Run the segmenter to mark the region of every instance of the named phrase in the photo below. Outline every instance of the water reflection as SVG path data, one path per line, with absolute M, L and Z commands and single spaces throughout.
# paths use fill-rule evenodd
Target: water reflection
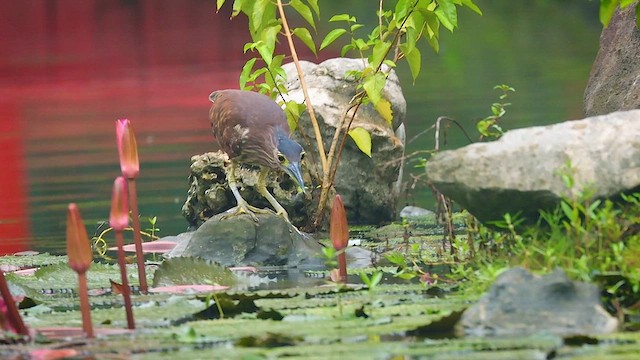
M 29 240 L 37 249 L 61 252 L 64 247 L 64 210 L 68 202 L 76 201 L 90 226 L 108 218 L 108 204 L 113 178 L 119 174 L 114 127 L 115 118 L 128 117 L 133 121 L 140 147 L 141 173 L 139 181 L 140 213 L 144 216 L 157 216 L 161 235 L 177 234 L 187 226 L 179 212 L 185 197 L 190 156 L 214 149 L 207 117 L 209 92 L 214 89 L 236 87 L 239 70 L 247 56 L 241 52 L 246 39 L 246 24 L 241 18 L 230 22 L 227 14 L 214 14 L 215 2 L 198 0 L 81 1 L 4 1 L 0 6 L 0 138 L 3 174 L 0 178 L 0 252 L 18 251 Z M 486 115 L 497 94 L 490 89 L 497 83 L 507 83 L 517 89 L 505 129 L 582 117 L 582 93 L 598 41 L 597 5 L 578 0 L 558 2 L 477 1 L 486 14 L 482 18 L 468 11 L 460 12 L 460 29 L 453 35 L 443 33 L 441 55 L 423 50 L 423 75 L 413 86 L 406 67 L 399 70 L 408 104 L 407 125 L 409 138 L 431 125 L 438 116 L 447 115 L 461 120 L 472 130 L 473 120 Z M 371 22 L 367 1 L 352 1 L 348 10 Z M 343 1 L 327 1 L 322 18 L 345 11 Z M 408 152 L 433 147 L 431 134 L 408 145 Z M 429 207 L 424 190 L 419 190 L 406 201 Z M 462 137 L 451 137 L 448 146 L 462 145 Z

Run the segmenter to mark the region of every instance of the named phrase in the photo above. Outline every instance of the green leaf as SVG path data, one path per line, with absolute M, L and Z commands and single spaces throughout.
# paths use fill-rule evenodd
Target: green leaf
M 347 14 L 338 14 L 340 15 L 335 15 L 330 18 L 329 22 L 345 21 L 350 22 L 356 22 L 356 18 Z
M 350 30 L 352 33 L 361 28 L 365 26 L 362 24 L 353 24 L 352 26 L 351 24 Z
M 352 138 L 359 149 L 365 154 L 371 158 L 371 136 L 368 131 L 360 127 L 357 127 L 350 130 L 349 133 L 350 137 Z
M 217 7 L 216 12 L 218 12 L 224 4 L 225 2 L 225 0 L 217 0 Z
M 300 0 L 291 0 L 290 4 L 292 8 L 296 10 L 315 30 L 315 24 L 313 16 L 311 9 Z
M 410 8 L 413 2 L 413 0 L 399 0 L 396 5 L 395 10 L 395 15 L 397 19 L 404 19 L 409 11 Z
M 265 14 L 268 13 L 267 8 L 269 6 L 275 7 L 270 0 L 256 0 L 252 9 L 250 19 L 250 27 L 252 32 L 259 32 L 262 28 L 263 22 L 267 24 L 269 19 L 265 19 Z M 275 16 L 275 12 L 273 12 L 273 16 Z M 268 20 L 264 22 L 263 20 Z
M 393 119 L 393 114 L 390 102 L 387 100 L 383 98 L 381 98 L 374 106 L 375 108 L 378 112 L 387 122 L 391 127 Z
M 406 266 L 406 261 L 403 255 L 399 252 L 395 251 L 387 252 L 384 256 L 387 260 L 394 264 L 402 267 Z
M 376 42 L 373 48 L 372 53 L 369 59 L 370 66 L 375 70 L 377 70 L 387 55 L 391 46 L 391 42 Z
M 382 271 L 377 271 L 372 275 L 371 280 L 371 285 L 370 283 L 369 287 L 374 287 L 379 284 L 382 279 L 383 274 Z
M 293 35 L 294 35 L 300 39 L 314 54 L 315 55 L 317 55 L 315 44 L 311 35 L 308 29 L 304 28 L 297 28 L 292 31 Z
M 600 6 L 599 17 L 600 21 L 604 27 L 607 27 L 619 3 L 619 0 L 600 0 Z
M 234 0 L 232 10 L 232 15 L 230 16 L 234 17 L 236 16 L 242 11 L 245 4 L 245 0 Z
M 320 10 L 318 4 L 318 0 L 307 0 L 310 6 L 313 10 L 318 18 L 320 17 Z
M 640 29 L 640 1 L 636 6 L 635 10 L 636 20 L 636 24 L 638 29 Z
M 288 124 L 290 128 L 291 132 L 294 132 L 297 127 L 300 115 L 307 107 L 303 104 L 299 104 L 292 100 L 285 102 L 285 113 L 287 117 Z
M 427 15 L 425 15 L 425 19 L 427 23 L 427 39 L 434 38 L 438 38 L 439 36 L 440 21 L 439 21 L 437 16 L 433 13 L 427 13 Z
M 418 76 L 420 72 L 421 68 L 421 54 L 418 48 L 414 46 L 414 48 L 406 52 L 403 51 L 411 72 L 414 83 Z
M 339 56 L 343 57 L 345 56 L 347 52 L 354 49 L 354 45 L 352 44 L 348 44 L 344 46 L 343 46 L 341 50 L 341 55 Z
M 271 64 L 275 47 L 276 39 L 281 27 L 280 25 L 276 25 L 265 28 L 261 33 L 261 38 L 262 42 L 257 45 L 256 48 L 267 65 Z
M 386 78 L 383 73 L 378 72 L 374 74 L 369 76 L 364 79 L 363 87 L 366 92 L 368 97 L 372 104 L 377 104 L 381 98 L 381 94 L 386 82 Z
M 638 0 L 620 0 L 620 6 L 621 8 L 625 8 L 636 2 Z
M 457 26 L 457 10 L 455 4 L 450 0 L 437 0 L 438 6 L 435 11 L 436 15 L 442 24 L 447 29 L 452 32 Z
M 439 51 L 439 42 L 437 37 L 427 37 L 427 40 L 430 45 L 434 50 L 437 54 Z
M 240 89 L 244 90 L 248 90 L 249 89 L 245 86 L 249 80 L 249 76 L 257 59 L 255 58 L 251 58 L 253 59 L 248 60 L 243 67 L 240 75 L 239 80 Z
M 345 34 L 348 31 L 345 29 L 334 29 L 327 34 L 323 40 L 321 44 L 320 49 L 321 50 L 325 48 L 331 44 L 341 36 Z
M 474 4 L 472 0 L 461 0 L 461 3 L 465 6 L 469 8 L 478 14 L 482 16 L 483 15 L 482 12 L 477 5 Z

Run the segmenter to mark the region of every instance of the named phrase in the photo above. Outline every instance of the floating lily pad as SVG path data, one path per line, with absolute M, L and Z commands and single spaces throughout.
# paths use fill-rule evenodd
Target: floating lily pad
M 196 258 L 182 257 L 168 259 L 163 262 L 155 272 L 153 280 L 153 287 L 180 285 L 192 285 L 196 284 L 211 285 L 218 284 L 220 285 L 231 286 L 235 284 L 237 279 L 233 272 L 226 268 L 213 262 Z

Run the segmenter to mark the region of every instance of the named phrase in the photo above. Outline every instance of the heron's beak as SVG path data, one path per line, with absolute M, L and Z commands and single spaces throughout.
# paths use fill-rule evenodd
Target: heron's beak
M 302 175 L 301 167 L 299 162 L 290 162 L 282 167 L 285 172 L 295 180 L 295 181 L 299 186 L 299 192 L 304 192 L 305 191 L 304 182 Z

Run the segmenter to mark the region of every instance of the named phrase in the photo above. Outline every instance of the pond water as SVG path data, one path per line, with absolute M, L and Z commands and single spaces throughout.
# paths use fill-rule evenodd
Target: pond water
M 119 171 L 113 121 L 124 116 L 132 120 L 137 134 L 141 161 L 141 173 L 138 185 L 141 216 L 157 216 L 161 235 L 177 234 L 188 226 L 181 215 L 191 156 L 215 149 L 208 121 L 208 95 L 213 89 L 237 87 L 237 76 L 247 56 L 241 50 L 247 38 L 244 20 L 228 21 L 228 14 L 214 14 L 215 2 L 201 0 L 104 2 L 96 0 L 77 2 L 43 1 L 3 2 L 0 6 L 0 137 L 3 172 L 0 178 L 0 252 L 11 252 L 28 247 L 60 253 L 64 250 L 66 204 L 77 201 L 90 230 L 108 218 L 111 186 Z M 406 66 L 398 69 L 407 102 L 407 127 L 409 140 L 429 127 L 442 114 L 459 120 L 472 134 L 474 121 L 489 114 L 489 105 L 498 98 L 492 86 L 504 83 L 516 88 L 503 128 L 508 129 L 582 118 L 582 96 L 591 65 L 597 51 L 600 26 L 597 20 L 597 1 L 543 1 L 477 0 L 484 17 L 463 9 L 460 14 L 459 30 L 452 34 L 442 33 L 440 55 L 423 49 L 423 75 L 413 85 Z M 351 1 L 346 9 L 343 0 L 323 1 L 323 20 L 336 13 L 350 12 L 369 24 L 375 23 L 370 0 Z M 417 187 L 402 201 L 430 208 L 427 189 Z M 433 148 L 432 131 L 407 145 L 408 152 Z M 464 145 L 464 138 L 453 130 L 449 132 L 447 148 Z M 406 169 L 419 173 L 410 162 Z M 335 49 L 324 56 L 336 56 Z

